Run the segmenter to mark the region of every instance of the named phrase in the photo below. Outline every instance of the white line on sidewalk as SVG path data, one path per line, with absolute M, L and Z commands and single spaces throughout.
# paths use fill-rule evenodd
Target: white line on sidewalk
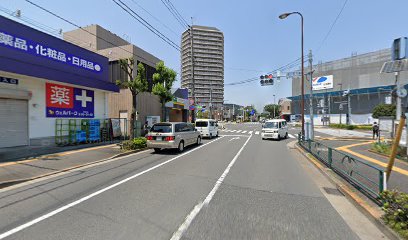
M 198 214 L 203 207 L 209 204 L 213 197 L 217 191 L 232 167 L 251 138 L 252 136 L 251 134 L 250 136 L 240 149 L 238 152 L 231 161 L 223 173 L 220 177 L 215 184 L 213 188 L 204 200 L 204 201 L 196 205 L 186 218 L 185 220 L 180 226 L 176 232 L 175 232 L 170 240 L 179 240 L 190 225 L 191 223 Z
M 0 240 L 27 228 L 33 225 L 53 216 L 61 212 L 79 204 L 96 196 L 102 193 L 120 185 L 129 181 L 144 174 L 162 166 L 175 160 L 190 153 L 199 149 L 211 143 L 219 140 L 224 137 L 221 137 L 201 145 L 189 151 L 179 155 L 166 161 L 156 165 L 150 168 L 131 176 L 120 181 L 116 183 L 104 188 L 84 197 L 77 200 L 59 208 L 46 214 L 32 220 L 28 222 L 1 234 L 0 235 Z
M 257 131 L 255 133 L 256 135 L 260 135 L 258 134 L 261 132 Z

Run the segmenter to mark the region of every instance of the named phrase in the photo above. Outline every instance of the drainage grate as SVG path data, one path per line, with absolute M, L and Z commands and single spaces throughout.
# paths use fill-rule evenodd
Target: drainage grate
M 344 194 L 339 191 L 339 190 L 335 188 L 331 188 L 323 187 L 323 188 L 327 194 L 335 195 L 340 196 L 344 196 Z

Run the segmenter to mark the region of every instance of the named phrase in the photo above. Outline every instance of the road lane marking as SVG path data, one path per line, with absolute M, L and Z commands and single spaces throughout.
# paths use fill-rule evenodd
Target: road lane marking
M 253 132 L 254 131 L 249 131 L 249 134 L 252 134 Z
M 246 133 L 248 131 L 242 131 L 242 133 Z
M 241 133 L 242 130 L 238 130 L 237 133 Z
M 221 137 L 201 145 L 191 150 L 177 156 L 143 171 L 131 176 L 111 185 L 86 196 L 68 204 L 41 216 L 23 224 L 10 230 L 0 234 L 0 240 L 5 238 L 16 233 L 25 229 L 33 225 L 49 218 L 63 211 L 75 206 L 100 194 L 111 189 L 116 187 L 133 179 L 153 170 L 171 162 L 196 150 L 200 149 L 209 144 L 219 140 L 224 137 Z
M 208 205 L 228 174 L 230 170 L 235 163 L 237 159 L 251 138 L 252 136 L 251 134 L 250 136 L 243 145 L 231 161 L 223 173 L 216 182 L 213 188 L 204 200 L 204 201 L 196 205 L 193 209 L 187 216 L 184 221 L 173 235 L 170 240 L 180 240 L 184 233 L 188 228 L 194 219 L 196 217 L 203 207 Z
M 255 133 L 256 135 L 260 135 L 258 134 L 261 132 L 257 131 Z
M 218 135 L 221 137 L 248 137 L 251 135 L 244 135 L 240 134 L 242 135 L 237 134 L 231 135 L 233 134 L 229 135 Z
M 233 130 L 230 132 L 236 132 L 238 130 Z
M 290 134 L 287 135 L 291 138 L 296 138 L 294 135 Z
M 239 137 L 234 137 L 230 139 L 229 142 L 233 141 L 234 140 L 239 140 L 241 138 Z
M 387 167 L 387 163 L 385 163 L 381 161 L 375 159 L 351 150 L 350 148 L 352 147 L 370 144 L 371 143 L 375 141 L 370 141 L 368 142 L 362 143 L 358 143 L 344 146 L 336 148 L 336 150 L 338 150 L 351 154 L 355 156 L 363 159 L 369 162 L 371 162 L 383 167 Z M 394 171 L 406 176 L 408 176 L 408 170 L 403 169 L 395 166 L 393 166 L 392 171 Z

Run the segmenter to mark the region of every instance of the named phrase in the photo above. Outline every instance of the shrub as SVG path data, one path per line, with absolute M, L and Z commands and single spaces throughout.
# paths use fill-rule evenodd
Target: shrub
M 382 218 L 386 223 L 403 237 L 403 238 L 408 239 L 408 194 L 406 193 L 399 192 L 395 190 L 385 191 L 381 194 L 381 199 L 383 203 L 383 209 L 385 213 Z
M 123 141 L 122 144 L 122 149 L 127 150 L 134 150 L 141 149 L 146 147 L 146 138 L 142 137 L 139 137 L 132 140 Z
M 374 107 L 372 116 L 373 118 L 377 118 L 387 116 L 395 116 L 396 114 L 396 105 L 384 104 L 380 104 Z

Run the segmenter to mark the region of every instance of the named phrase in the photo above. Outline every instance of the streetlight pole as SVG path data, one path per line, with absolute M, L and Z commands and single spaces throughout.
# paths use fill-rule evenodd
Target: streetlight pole
M 275 95 L 273 95 L 274 100 L 273 109 L 273 119 L 275 119 L 275 101 L 276 103 L 275 99 Z
M 305 130 L 304 123 L 305 125 L 304 116 L 304 90 L 304 22 L 303 15 L 299 12 L 292 12 L 290 13 L 284 13 L 279 16 L 280 19 L 284 19 L 288 17 L 289 15 L 296 14 L 300 16 L 301 18 L 301 112 L 302 119 L 301 121 L 302 125 L 302 129 L 301 132 L 303 137 L 305 134 Z

